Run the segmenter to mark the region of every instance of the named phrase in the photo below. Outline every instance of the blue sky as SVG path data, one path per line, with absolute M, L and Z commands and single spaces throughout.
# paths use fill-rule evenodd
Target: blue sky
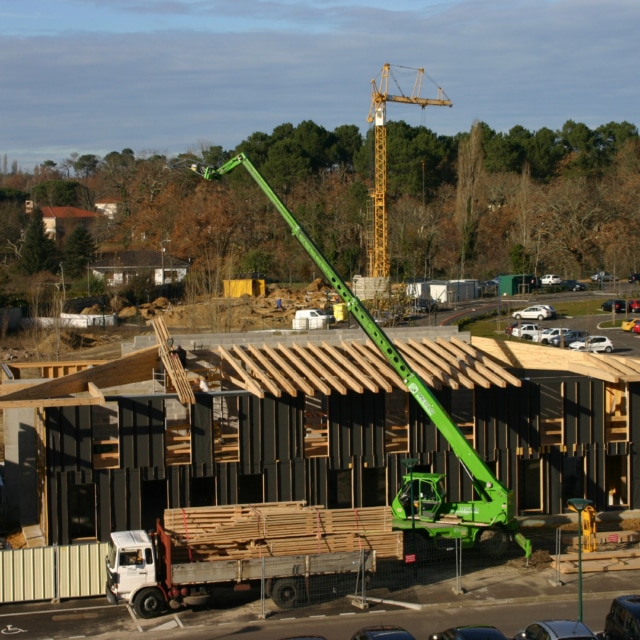
M 45 160 L 61 161 L 72 153 L 101 155 L 131 147 L 136 153 L 178 153 L 213 144 L 230 150 L 255 131 L 271 132 L 277 125 L 311 120 L 331 130 L 342 124 L 357 124 L 365 133 L 371 97 L 371 81 L 385 64 L 424 68 L 427 75 L 421 96 L 435 97 L 439 85 L 453 102 L 452 109 L 388 104 L 387 118 L 425 126 L 439 134 L 450 135 L 469 130 L 475 120 L 486 122 L 494 131 L 506 131 L 518 124 L 532 131 L 545 127 L 560 129 L 569 118 L 593 128 L 612 121 L 639 124 L 640 86 L 638 82 L 640 7 L 638 0 L 262 0 L 26 0 L 0 0 L 0 157 L 29 170 Z M 402 92 L 411 93 L 415 72 L 396 70 Z

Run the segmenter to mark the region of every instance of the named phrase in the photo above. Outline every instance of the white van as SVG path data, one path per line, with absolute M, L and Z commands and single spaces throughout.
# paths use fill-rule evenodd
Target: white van
M 323 329 L 328 329 L 330 324 L 335 322 L 335 318 L 324 311 L 319 309 L 303 309 L 301 310 L 297 310 L 293 321 L 293 330 L 300 330 Z

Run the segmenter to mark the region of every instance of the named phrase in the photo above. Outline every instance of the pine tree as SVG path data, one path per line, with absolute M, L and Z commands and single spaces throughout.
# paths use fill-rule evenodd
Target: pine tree
M 46 233 L 42 213 L 38 210 L 31 214 L 31 218 L 26 228 L 24 242 L 21 249 L 21 266 L 22 270 L 29 274 L 33 274 L 43 271 L 48 271 L 55 272 L 58 264 L 58 252 L 54 241 Z
M 64 255 L 63 262 L 66 272 L 72 277 L 78 277 L 83 276 L 87 265 L 92 258 L 96 248 L 94 240 L 89 231 L 82 225 L 78 225 L 73 230 L 66 242 L 64 249 Z

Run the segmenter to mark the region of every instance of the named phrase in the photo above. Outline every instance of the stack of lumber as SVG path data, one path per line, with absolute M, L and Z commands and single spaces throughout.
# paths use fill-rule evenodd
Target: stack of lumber
M 284 503 L 280 502 L 245 505 L 219 506 L 164 510 L 164 529 L 173 541 L 173 562 L 204 561 L 257 558 L 275 556 L 375 550 L 378 558 L 403 558 L 402 533 L 392 531 L 391 510 L 387 507 L 372 507 L 356 509 L 326 509 L 321 506 L 306 506 L 302 502 Z

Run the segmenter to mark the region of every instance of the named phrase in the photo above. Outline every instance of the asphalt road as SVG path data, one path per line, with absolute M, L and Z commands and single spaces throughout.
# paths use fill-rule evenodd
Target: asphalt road
M 493 602 L 489 599 L 470 606 L 459 606 L 455 602 L 419 611 L 384 604 L 371 606 L 369 610 L 342 607 L 334 612 L 319 608 L 299 611 L 273 618 L 261 619 L 259 615 L 238 620 L 228 619 L 214 611 L 171 613 L 154 620 L 139 620 L 124 606 L 114 607 L 92 600 L 59 605 L 43 604 L 15 606 L 0 609 L 0 636 L 14 636 L 27 640 L 68 640 L 80 638 L 109 638 L 122 639 L 142 636 L 151 640 L 163 638 L 174 640 L 185 638 L 196 640 L 237 637 L 248 640 L 275 640 L 306 634 L 321 635 L 329 640 L 348 639 L 361 627 L 379 625 L 399 625 L 410 631 L 418 639 L 424 638 L 453 626 L 469 624 L 498 626 L 509 638 L 532 621 L 550 619 L 576 619 L 577 606 L 574 599 L 559 599 L 555 602 L 525 600 L 514 603 Z M 585 602 L 584 621 L 596 632 L 602 629 L 612 598 L 607 596 L 600 598 L 591 598 Z

